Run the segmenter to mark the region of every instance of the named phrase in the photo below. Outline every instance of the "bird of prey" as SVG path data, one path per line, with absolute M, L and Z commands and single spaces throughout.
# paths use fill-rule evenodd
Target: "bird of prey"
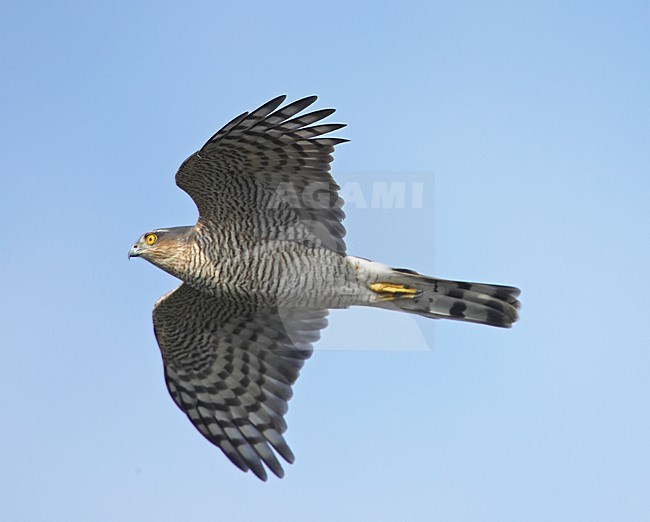
M 294 456 L 283 436 L 287 428 L 284 418 L 292 387 L 327 322 L 328 310 L 359 306 L 386 308 L 436 319 L 443 318 L 508 328 L 518 319 L 519 289 L 507 286 L 451 281 L 427 276 L 346 254 L 343 203 L 329 170 L 335 146 L 347 140 L 323 136 L 345 125 L 316 123 L 334 113 L 333 108 L 300 114 L 317 99 L 314 95 L 283 106 L 284 95 L 230 121 L 182 164 L 176 175 L 176 184 L 192 197 L 200 216 L 194 226 L 155 229 L 142 235 L 129 252 L 129 257 L 141 257 L 183 281 L 155 304 L 153 311 L 154 332 L 162 354 L 166 384 L 174 401 L 206 439 L 221 449 L 234 465 L 266 481 L 266 467 L 280 478 L 285 474 L 277 456 L 292 464 Z

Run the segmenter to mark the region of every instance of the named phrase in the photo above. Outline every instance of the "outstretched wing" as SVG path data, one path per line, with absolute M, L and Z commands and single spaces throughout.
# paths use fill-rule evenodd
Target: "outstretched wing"
M 304 362 L 312 354 L 312 343 L 319 339 L 321 329 L 327 325 L 327 310 L 306 311 L 290 310 L 253 310 L 245 304 L 206 295 L 184 283 L 157 302 L 153 312 L 154 331 L 163 356 L 167 387 L 175 402 L 205 438 L 220 448 L 235 465 L 244 471 L 250 470 L 263 481 L 267 477 L 263 462 L 276 476 L 283 477 L 284 471 L 273 450 L 291 464 L 294 457 L 282 434 L 287 430 L 283 417 L 292 394 L 291 386 L 296 380 Z
M 299 241 L 309 246 L 324 247 L 345 254 L 342 200 L 338 195 L 339 187 L 329 173 L 334 146 L 348 140 L 337 138 L 324 138 L 323 135 L 342 128 L 343 124 L 311 125 L 334 113 L 334 109 L 319 110 L 299 116 L 295 116 L 315 101 L 317 96 L 308 97 L 279 108 L 286 97 L 280 96 L 268 102 L 252 112 L 242 114 L 223 127 L 196 153 L 189 157 L 181 166 L 176 176 L 176 183 L 192 197 L 199 210 L 199 224 L 209 227 L 217 224 L 221 233 L 230 229 L 233 235 L 255 238 Z

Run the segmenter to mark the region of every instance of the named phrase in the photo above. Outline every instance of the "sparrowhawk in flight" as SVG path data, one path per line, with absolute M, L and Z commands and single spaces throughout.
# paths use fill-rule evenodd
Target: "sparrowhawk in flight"
M 176 175 L 176 184 L 190 195 L 198 208 L 199 217 L 196 225 L 159 229 L 143 234 L 129 252 L 129 257 L 141 257 L 181 280 L 182 284 L 156 302 L 153 312 L 154 332 L 162 354 L 166 384 L 173 400 L 205 438 L 218 447 L 240 470 L 251 471 L 262 480 L 268 478 L 265 467 L 281 478 L 284 472 L 277 455 L 290 463 L 295 459 L 283 436 L 287 428 L 284 418 L 292 392 L 291 388 L 327 321 L 328 310 L 359 306 L 379 307 L 435 318 L 445 318 L 507 328 L 518 319 L 519 289 L 507 286 L 449 281 L 346 255 L 343 202 L 329 170 L 335 146 L 347 140 L 323 136 L 345 125 L 316 123 L 335 112 L 332 108 L 299 115 L 317 99 L 314 95 L 283 106 L 284 95 L 230 121 L 182 164 Z

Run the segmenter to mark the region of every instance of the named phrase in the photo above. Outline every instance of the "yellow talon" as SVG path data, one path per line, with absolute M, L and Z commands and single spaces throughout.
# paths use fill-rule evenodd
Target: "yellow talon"
M 414 298 L 419 293 L 417 289 L 398 284 L 377 282 L 370 284 L 370 289 L 374 292 L 381 294 L 384 299 L 394 299 L 398 297 L 405 298 Z

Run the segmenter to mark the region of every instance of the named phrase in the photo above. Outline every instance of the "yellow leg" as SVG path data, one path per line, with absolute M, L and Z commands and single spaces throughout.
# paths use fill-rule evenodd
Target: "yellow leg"
M 416 289 L 403 285 L 391 283 L 376 282 L 369 285 L 369 287 L 372 291 L 380 295 L 383 300 L 391 300 L 397 298 L 415 298 L 420 292 Z

